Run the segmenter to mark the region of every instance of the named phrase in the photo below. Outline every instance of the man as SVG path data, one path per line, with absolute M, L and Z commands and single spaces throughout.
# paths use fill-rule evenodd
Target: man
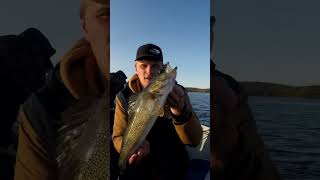
M 214 33 L 213 29 L 215 21 L 215 17 L 211 15 L 211 59 L 210 63 L 211 75 L 211 99 L 211 117 L 213 117 L 211 121 L 211 166 L 212 170 L 211 175 L 214 179 L 221 180 L 273 180 L 279 180 L 281 178 L 277 170 L 273 164 L 267 152 L 263 141 L 258 133 L 255 122 L 244 91 L 236 80 L 230 76 L 222 73 L 215 69 L 215 65 L 213 61 L 215 59 L 214 46 Z
M 2 120 L 0 130 L 0 177 L 8 180 L 13 179 L 14 175 L 15 154 L 17 146 L 17 115 L 20 106 L 32 92 L 45 84 L 46 75 L 53 67 L 50 58 L 55 52 L 47 38 L 38 29 L 32 28 L 25 29 L 25 31 L 18 35 L 8 35 L 0 36 L 0 51 L 2 71 L 0 73 L 0 80 L 3 85 L 0 91 L 0 99 L 5 106 L 0 110 L 2 116 Z
M 202 135 L 202 129 L 199 121 L 193 110 L 187 93 L 182 86 L 175 84 L 172 91 L 168 96 L 163 116 L 159 117 L 148 135 L 143 145 L 133 154 L 128 159 L 129 166 L 122 179 L 167 179 L 183 179 L 188 167 L 189 158 L 185 148 L 185 144 L 195 146 L 200 143 Z M 122 141 L 127 125 L 127 111 L 126 107 L 128 102 L 128 98 L 133 94 L 141 92 L 145 88 L 152 82 L 153 78 L 159 74 L 160 69 L 163 65 L 163 58 L 161 48 L 153 44 L 146 44 L 138 48 L 135 63 L 135 70 L 136 74 L 132 76 L 124 89 L 118 93 L 116 98 L 115 117 L 112 138 L 116 150 L 120 153 Z
M 109 73 L 109 58 L 110 52 L 109 48 L 110 32 L 110 0 L 81 0 L 80 16 L 81 24 L 85 37 L 77 42 L 65 55 L 59 64 L 54 69 L 49 82 L 44 88 L 37 92 L 27 100 L 21 108 L 19 115 L 20 124 L 19 131 L 19 138 L 16 161 L 15 175 L 15 179 L 27 179 L 40 180 L 57 179 L 57 167 L 55 145 L 57 125 L 61 118 L 63 111 L 69 107 L 74 102 L 79 101 L 86 96 L 94 96 L 104 93 L 108 87 Z

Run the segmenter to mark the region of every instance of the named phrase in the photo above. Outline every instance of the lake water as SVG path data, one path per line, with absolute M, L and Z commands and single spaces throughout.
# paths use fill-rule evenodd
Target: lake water
M 280 172 L 285 179 L 304 180 L 316 180 L 320 179 L 320 99 L 281 98 L 269 97 L 249 97 L 249 103 L 252 108 L 257 124 L 258 129 L 262 136 L 265 142 L 274 162 L 277 166 Z
M 264 141 L 274 163 L 279 170 L 283 178 L 287 180 L 320 180 L 320 99 L 287 98 L 269 97 L 249 97 L 249 103 L 252 109 L 257 125 L 258 130 L 264 140 Z M 209 126 L 210 118 L 210 95 L 207 93 L 188 93 L 194 109 L 202 123 Z
M 193 93 L 188 93 L 193 108 L 202 124 L 209 126 L 210 124 L 210 94 L 208 93 L 201 93 L 191 92 Z

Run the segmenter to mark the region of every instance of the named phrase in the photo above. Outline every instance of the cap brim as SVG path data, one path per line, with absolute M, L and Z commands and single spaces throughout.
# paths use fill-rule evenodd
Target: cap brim
M 153 56 L 141 56 L 136 59 L 134 60 L 136 61 L 140 60 L 151 61 L 161 61 L 162 63 L 163 60 L 161 58 Z

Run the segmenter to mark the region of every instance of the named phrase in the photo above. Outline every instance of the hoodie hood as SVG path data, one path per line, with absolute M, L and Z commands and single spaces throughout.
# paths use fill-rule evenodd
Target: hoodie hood
M 61 61 L 60 66 L 60 72 L 61 78 L 66 87 L 70 92 L 74 98 L 79 99 L 83 96 L 94 95 L 101 93 L 102 89 L 102 82 L 99 70 L 93 53 L 90 45 L 88 41 L 83 38 L 78 41 L 65 55 Z

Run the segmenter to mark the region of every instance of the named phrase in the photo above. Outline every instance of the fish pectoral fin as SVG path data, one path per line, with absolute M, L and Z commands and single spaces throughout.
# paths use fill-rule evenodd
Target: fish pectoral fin
M 129 97 L 128 102 L 128 108 L 127 110 L 128 114 L 131 114 L 131 112 L 134 112 L 134 108 L 137 101 L 138 97 L 140 93 L 137 93 L 133 94 Z

